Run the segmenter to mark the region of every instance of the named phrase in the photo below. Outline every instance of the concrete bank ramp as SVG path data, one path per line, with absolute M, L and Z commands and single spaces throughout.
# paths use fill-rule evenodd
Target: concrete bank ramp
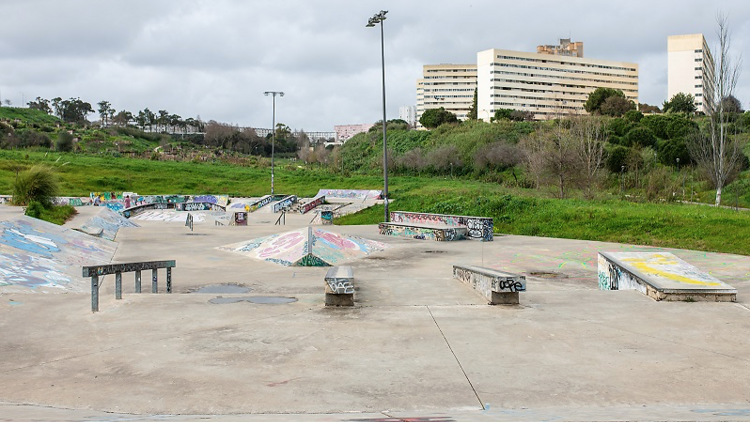
M 351 260 L 364 257 L 387 248 L 387 244 L 354 236 L 343 235 L 311 227 L 300 229 L 219 247 L 218 249 L 241 254 L 251 258 L 287 266 L 331 266 Z
M 87 234 L 104 238 L 110 240 L 114 240 L 120 228 L 125 227 L 139 227 L 137 224 L 124 217 L 120 214 L 106 207 L 98 207 L 100 209 L 97 214 L 89 219 L 76 230 L 78 230 Z
M 735 301 L 737 292 L 735 288 L 702 271 L 686 262 L 669 252 L 599 252 L 598 261 L 598 269 L 599 287 L 603 290 L 636 290 L 656 300 L 674 301 L 678 300 L 697 301 Z
M 36 292 L 55 293 L 88 291 L 90 281 L 81 277 L 81 266 L 110 263 L 117 249 L 117 244 L 107 239 L 91 236 L 84 233 L 26 216 L 0 222 L 0 293 L 27 293 Z

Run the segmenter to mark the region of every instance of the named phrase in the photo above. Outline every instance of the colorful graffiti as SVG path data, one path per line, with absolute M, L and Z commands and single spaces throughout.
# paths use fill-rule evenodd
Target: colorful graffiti
M 462 240 L 466 238 L 467 228 L 458 226 L 454 227 L 421 227 L 416 225 L 385 223 L 380 223 L 378 227 L 381 235 L 397 236 L 402 237 L 407 237 L 421 240 L 450 241 Z
M 216 203 L 205 202 L 185 202 L 181 203 L 175 203 L 175 211 L 222 211 L 226 208 Z
M 598 256 L 598 269 L 599 287 L 603 290 L 638 290 L 645 294 L 649 286 L 659 291 L 672 290 L 704 292 L 737 292 L 731 286 L 700 270 L 668 252 L 600 252 Z
M 81 227 L 81 231 L 86 232 L 97 231 L 91 229 L 101 229 L 101 237 L 105 238 L 109 240 L 114 240 L 121 227 L 140 227 L 121 215 L 113 211 L 107 207 L 100 210 L 97 215 L 86 221 Z
M 250 203 L 248 208 L 249 212 L 253 212 L 274 201 L 274 196 L 272 195 L 267 195 L 252 203 Z
M 80 265 L 101 263 L 110 261 L 116 250 L 116 244 L 111 241 L 94 237 L 69 229 L 39 220 L 24 216 L 13 220 L 0 222 L 0 286 L 7 286 L 19 288 L 30 288 L 45 287 L 62 288 L 68 291 L 84 291 L 80 283 L 71 272 Z
M 354 199 L 369 200 L 376 200 L 383 199 L 383 190 L 357 190 L 335 189 L 320 189 L 316 196 L 328 196 L 334 198 Z
M 298 199 L 296 195 L 289 195 L 291 196 L 287 196 L 275 204 L 273 206 L 273 213 L 277 213 L 283 209 L 285 209 L 289 207 L 293 204 L 297 202 Z
M 224 246 L 219 249 L 242 254 L 255 259 L 271 262 L 287 266 L 328 266 L 335 265 L 341 261 L 360 258 L 375 252 L 384 250 L 387 246 L 383 243 L 357 237 L 342 235 L 310 227 Z
M 309 201 L 300 205 L 299 210 L 299 214 L 305 214 L 310 211 L 316 208 L 316 207 L 325 203 L 325 196 L 317 196 Z
M 439 214 L 406 212 L 402 211 L 394 211 L 389 213 L 391 222 L 441 225 L 465 227 L 468 229 L 467 237 L 474 239 L 480 239 L 484 241 L 493 241 L 494 237 L 493 232 L 494 226 L 493 219 L 485 217 L 463 216 L 444 215 Z
M 320 213 L 320 217 L 322 225 L 332 225 L 333 223 L 333 211 L 321 211 Z

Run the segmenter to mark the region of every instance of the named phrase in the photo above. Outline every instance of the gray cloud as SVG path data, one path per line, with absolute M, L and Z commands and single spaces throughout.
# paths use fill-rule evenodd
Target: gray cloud
M 371 122 L 380 119 L 380 28 L 365 28 L 366 19 L 382 8 L 390 11 L 385 24 L 388 112 L 389 118 L 397 117 L 398 106 L 415 103 L 415 85 L 423 64 L 475 62 L 477 52 L 491 47 L 534 52 L 537 44 L 555 43 L 558 38 L 569 36 L 584 43 L 587 57 L 639 63 L 640 67 L 640 101 L 658 105 L 666 99 L 666 36 L 673 34 L 704 32 L 711 45 L 715 44 L 715 13 L 722 9 L 730 15 L 735 55 L 747 50 L 750 33 L 750 4 L 728 1 L 703 2 L 695 0 L 651 2 L 638 0 L 624 3 L 573 0 L 561 5 L 545 2 L 504 2 L 480 0 L 459 3 L 445 0 L 383 1 L 307 0 L 246 1 L 236 0 L 137 0 L 106 2 L 87 0 L 26 0 L 0 2 L 0 94 L 18 104 L 38 96 L 47 98 L 79 96 L 91 104 L 108 99 L 117 110 L 164 109 L 181 115 L 251 126 L 271 126 L 271 99 L 263 96 L 265 90 L 283 90 L 288 94 L 277 102 L 278 121 L 310 131 L 331 131 L 336 124 Z M 750 73 L 744 72 L 737 95 L 750 108 Z

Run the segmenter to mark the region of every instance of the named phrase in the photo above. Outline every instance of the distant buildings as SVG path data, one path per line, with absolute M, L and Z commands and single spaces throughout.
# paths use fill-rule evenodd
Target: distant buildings
M 584 105 L 590 93 L 600 87 L 619 89 L 624 93 L 626 98 L 638 104 L 638 64 L 632 63 L 583 58 L 583 43 L 561 38 L 559 45 L 539 45 L 536 53 L 494 49 L 478 52 L 476 64 L 444 64 L 423 66 L 423 77 L 417 80 L 417 102 L 416 113 L 417 127 L 421 128 L 418 121 L 425 110 L 443 107 L 456 115 L 461 120 L 465 120 L 473 104 L 474 90 L 477 89 L 477 118 L 489 122 L 497 109 L 511 109 L 530 112 L 538 121 L 569 113 L 585 114 Z
M 466 119 L 473 103 L 474 92 L 477 85 L 477 64 L 439 64 L 437 65 L 423 65 L 423 78 L 417 80 L 416 128 L 423 128 L 418 122 L 425 110 L 443 108 L 455 114 L 461 121 Z
M 585 114 L 584 105 L 590 93 L 600 87 L 611 88 L 621 90 L 627 99 L 638 103 L 638 64 L 632 63 L 583 58 L 575 56 L 531 53 L 494 49 L 477 52 L 478 118 L 487 121 L 493 116 L 495 111 L 502 108 L 531 112 L 537 120 L 551 119 L 562 114 Z
M 571 42 L 571 39 L 560 39 L 560 45 L 541 45 L 537 46 L 537 53 L 544 54 L 576 57 L 583 58 L 583 42 Z
M 341 143 L 345 142 L 356 134 L 369 131 L 370 128 L 374 126 L 373 124 L 351 124 L 349 125 L 338 125 L 334 126 L 334 130 L 336 135 L 336 141 Z
M 695 98 L 695 104 L 698 111 L 707 113 L 713 105 L 714 89 L 714 61 L 710 50 L 702 34 L 683 35 L 669 36 L 667 44 L 668 56 L 668 92 L 667 99 L 669 100 L 678 93 L 692 94 Z
M 416 106 L 408 106 L 406 105 L 399 108 L 399 119 L 406 121 L 412 128 L 416 127 Z

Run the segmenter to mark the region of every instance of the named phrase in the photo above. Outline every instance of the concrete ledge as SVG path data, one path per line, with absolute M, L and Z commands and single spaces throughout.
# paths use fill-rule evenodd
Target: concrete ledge
M 353 282 L 354 278 L 352 268 L 348 266 L 331 267 L 327 272 L 325 278 L 325 306 L 354 306 L 354 286 Z
M 601 290 L 636 290 L 658 301 L 721 301 L 732 302 L 736 301 L 737 290 L 731 286 L 700 270 L 668 252 L 600 252 L 598 256 L 598 270 L 599 286 Z
M 400 236 L 423 240 L 447 241 L 462 240 L 466 239 L 468 231 L 467 227 L 440 225 L 423 224 L 413 223 L 397 223 L 389 222 L 389 223 L 379 223 L 379 233 L 383 235 Z
M 442 225 L 454 227 L 464 227 L 468 229 L 466 237 L 470 239 L 476 239 L 484 241 L 493 241 L 494 237 L 493 233 L 494 227 L 493 218 L 487 217 L 450 215 L 427 213 L 423 213 L 400 211 L 390 212 L 390 221 L 396 223 L 408 223 L 421 224 Z
M 489 304 L 519 304 L 519 292 L 526 291 L 526 282 L 525 277 L 517 274 L 503 272 L 489 268 L 465 265 L 457 265 L 453 264 L 453 277 L 458 279 L 471 287 L 489 300 Z

